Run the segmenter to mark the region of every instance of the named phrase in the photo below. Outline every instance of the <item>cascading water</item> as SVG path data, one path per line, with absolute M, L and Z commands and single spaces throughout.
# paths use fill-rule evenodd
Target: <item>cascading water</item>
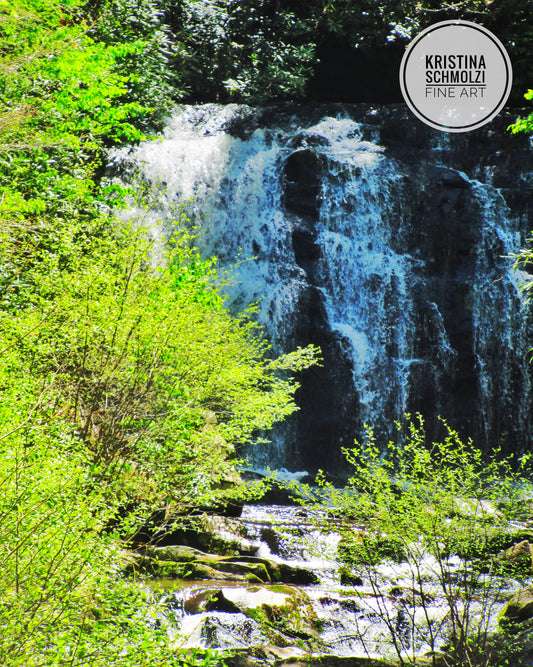
M 505 604 L 524 584 L 520 579 L 470 571 L 470 578 L 466 578 L 465 562 L 455 555 L 435 557 L 420 550 L 421 545 L 413 544 L 404 558 L 383 560 L 376 564 L 361 562 L 348 566 L 342 556 L 348 535 L 362 537 L 361 527 L 323 513 L 298 507 L 246 505 L 239 521 L 240 531 L 257 550 L 255 556 L 237 560 L 283 565 L 294 571 L 313 573 L 318 577 L 313 584 L 233 581 L 214 578 L 200 581 L 158 580 L 147 582 L 154 592 L 154 620 L 167 631 L 171 645 L 183 648 L 237 649 L 241 655 L 231 665 L 247 666 L 295 664 L 294 659 L 301 658 L 297 665 L 375 665 L 374 660 L 389 659 L 396 665 L 399 653 L 409 665 L 418 657 L 430 655 L 447 647 L 454 624 L 471 624 L 470 631 L 475 634 L 474 627 L 490 637 L 498 628 L 498 616 Z M 517 542 L 525 526 L 508 524 L 509 536 L 515 529 Z
M 274 433 L 272 445 L 253 454 L 257 465 L 320 468 L 343 474 L 341 446 L 349 446 L 367 422 L 386 438 L 406 411 L 421 411 L 431 432 L 437 432 L 439 414 L 484 448 L 500 444 L 506 449 L 522 451 L 531 445 L 531 374 L 527 356 L 533 340 L 528 328 L 528 309 L 518 289 L 523 277 L 512 272 L 509 254 L 519 249 L 529 228 L 526 196 L 532 191 L 532 151 L 525 145 L 517 146 L 516 188 L 511 187 L 501 148 L 508 140 L 502 127 L 500 146 L 490 130 L 469 133 L 477 138 L 442 135 L 406 117 L 404 110 L 337 107 L 304 109 L 254 109 L 236 106 L 208 105 L 178 109 L 160 139 L 111 154 L 112 173 L 147 193 L 150 204 L 145 223 L 166 233 L 182 210 L 202 229 L 199 244 L 204 255 L 217 255 L 221 266 L 230 268 L 236 282 L 228 289 L 230 306 L 237 310 L 259 301 L 258 317 L 277 352 L 314 342 L 322 347 L 324 365 L 303 373 L 298 397 L 300 412 Z

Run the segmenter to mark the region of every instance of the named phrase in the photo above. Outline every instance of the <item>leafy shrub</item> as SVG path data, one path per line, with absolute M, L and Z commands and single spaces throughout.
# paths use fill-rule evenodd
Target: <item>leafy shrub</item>
M 490 664 L 493 659 L 490 637 L 498 591 L 504 586 L 503 571 L 489 556 L 502 549 L 505 542 L 509 540 L 508 521 L 519 515 L 524 492 L 531 491 L 531 484 L 522 477 L 525 470 L 513 470 L 510 460 L 484 459 L 480 450 L 462 442 L 457 433 L 444 422 L 444 438 L 438 442 L 427 442 L 422 419 L 408 416 L 406 424 L 399 427 L 399 443 L 390 443 L 385 451 L 379 448 L 369 428 L 365 442 L 344 453 L 355 471 L 345 490 L 337 490 L 320 474 L 319 482 L 330 513 L 350 518 L 344 524 L 339 555 L 370 583 L 376 599 L 377 613 L 388 629 L 391 643 L 402 665 L 415 664 L 420 647 L 425 646 L 432 663 L 461 667 Z M 408 569 L 412 590 L 402 601 L 400 610 L 389 603 L 389 592 L 384 590 L 375 564 L 387 558 L 391 569 L 395 568 L 393 561 L 401 561 L 400 569 Z M 430 581 L 436 582 L 446 613 L 435 616 L 432 605 L 435 594 Z M 432 574 L 428 580 L 428 566 Z
M 164 615 L 138 583 L 121 579 L 125 556 L 118 536 L 109 529 L 119 521 L 124 535 L 156 508 L 204 501 L 217 495 L 216 485 L 232 472 L 237 446 L 295 409 L 292 371 L 312 363 L 314 350 L 299 351 L 278 360 L 272 359 L 266 343 L 248 317 L 231 318 L 217 290 L 214 261 L 201 261 L 186 233 L 177 238 L 162 267 L 156 267 L 152 245 L 143 231 L 129 228 L 102 214 L 102 204 L 123 202 L 124 192 L 100 187 L 101 157 L 106 144 L 143 139 L 140 120 L 154 116 L 146 101 L 163 61 L 157 20 L 129 42 L 121 42 L 109 13 L 97 26 L 84 22 L 84 11 L 78 1 L 32 0 L 0 4 L 0 97 L 0 306 L 0 529 L 2 546 L 0 580 L 0 662 L 10 667 L 66 665 L 139 666 L 224 665 L 223 658 L 209 651 L 188 654 L 170 645 Z M 138 59 L 151 53 L 157 62 L 137 76 Z M 144 20 L 155 7 L 148 2 L 131 8 Z

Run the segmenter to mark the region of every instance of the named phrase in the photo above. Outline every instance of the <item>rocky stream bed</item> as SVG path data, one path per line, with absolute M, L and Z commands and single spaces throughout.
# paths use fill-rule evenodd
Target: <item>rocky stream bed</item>
M 245 504 L 239 517 L 204 515 L 196 520 L 195 529 L 181 528 L 166 535 L 159 545 L 140 548 L 129 568 L 153 593 L 155 622 L 166 627 L 171 644 L 181 648 L 209 648 L 227 652 L 226 664 L 231 666 L 272 665 L 350 665 L 355 666 L 398 665 L 398 645 L 402 647 L 404 658 L 431 665 L 432 648 L 446 650 L 446 635 L 450 630 L 450 612 L 439 577 L 440 563 L 428 555 L 415 566 L 401 558 L 386 559 L 372 566 L 348 567 L 342 561 L 342 537 L 334 521 L 327 531 L 317 529 L 316 518 L 310 511 L 297 506 Z M 506 548 L 486 558 L 509 563 L 509 576 L 492 576 L 490 566 L 477 575 L 476 585 L 480 590 L 469 599 L 471 618 L 486 616 L 486 634 L 501 646 L 511 641 L 521 645 L 516 664 L 533 665 L 533 520 L 509 526 Z M 446 560 L 448 577 L 463 577 L 465 562 L 456 556 Z M 428 640 L 428 627 L 437 639 Z M 502 619 L 508 635 L 501 635 Z

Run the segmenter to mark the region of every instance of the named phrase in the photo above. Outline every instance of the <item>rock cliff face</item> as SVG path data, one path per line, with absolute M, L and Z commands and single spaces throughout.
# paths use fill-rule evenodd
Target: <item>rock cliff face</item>
M 522 247 L 533 225 L 533 153 L 526 137 L 511 137 L 504 129 L 513 118 L 500 117 L 486 128 L 462 135 L 444 134 L 423 126 L 402 107 L 330 106 L 267 108 L 207 105 L 181 108 L 170 121 L 163 140 L 113 154 L 111 167 L 124 178 L 146 184 L 153 198 L 152 220 L 170 220 L 172 206 L 185 201 L 186 212 L 204 229 L 200 241 L 204 253 L 217 255 L 224 266 L 231 266 L 238 282 L 229 289 L 230 302 L 236 310 L 260 299 L 259 318 L 278 351 L 312 343 L 322 346 L 324 364 L 303 374 L 298 395 L 300 411 L 274 434 L 272 445 L 253 454 L 258 464 L 343 472 L 341 447 L 351 445 L 367 422 L 385 439 L 405 412 L 419 411 L 425 416 L 430 434 L 439 434 L 438 414 L 484 449 L 501 444 L 504 450 L 521 452 L 532 445 L 532 374 L 528 351 L 533 345 L 530 312 L 518 289 L 525 276 L 512 271 L 508 255 Z

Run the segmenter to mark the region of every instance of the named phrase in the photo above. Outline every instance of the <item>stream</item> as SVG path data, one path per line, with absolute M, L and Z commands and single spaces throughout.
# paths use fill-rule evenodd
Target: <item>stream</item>
M 340 535 L 334 523 L 329 531 L 319 530 L 316 524 L 323 518 L 299 507 L 276 505 L 246 505 L 239 520 L 245 542 L 255 551 L 255 557 L 314 572 L 319 583 L 302 585 L 289 583 L 263 584 L 213 580 L 191 581 L 167 580 L 157 582 L 160 586 L 156 596 L 162 605 L 159 621 L 165 623 L 172 644 L 181 648 L 204 648 L 237 651 L 241 661 L 234 664 L 255 665 L 284 664 L 294 660 L 321 656 L 321 665 L 353 664 L 354 659 L 398 659 L 398 653 L 410 660 L 446 648 L 446 635 L 451 631 L 450 607 L 443 594 L 442 579 L 463 591 L 464 562 L 456 556 L 438 561 L 428 555 L 406 562 L 383 561 L 376 565 L 361 565 L 349 572 L 339 559 Z M 455 612 L 467 615 L 472 625 L 479 624 L 484 633 L 490 634 L 497 630 L 498 615 L 507 601 L 523 586 L 524 580 L 479 574 L 465 604 L 455 602 Z

